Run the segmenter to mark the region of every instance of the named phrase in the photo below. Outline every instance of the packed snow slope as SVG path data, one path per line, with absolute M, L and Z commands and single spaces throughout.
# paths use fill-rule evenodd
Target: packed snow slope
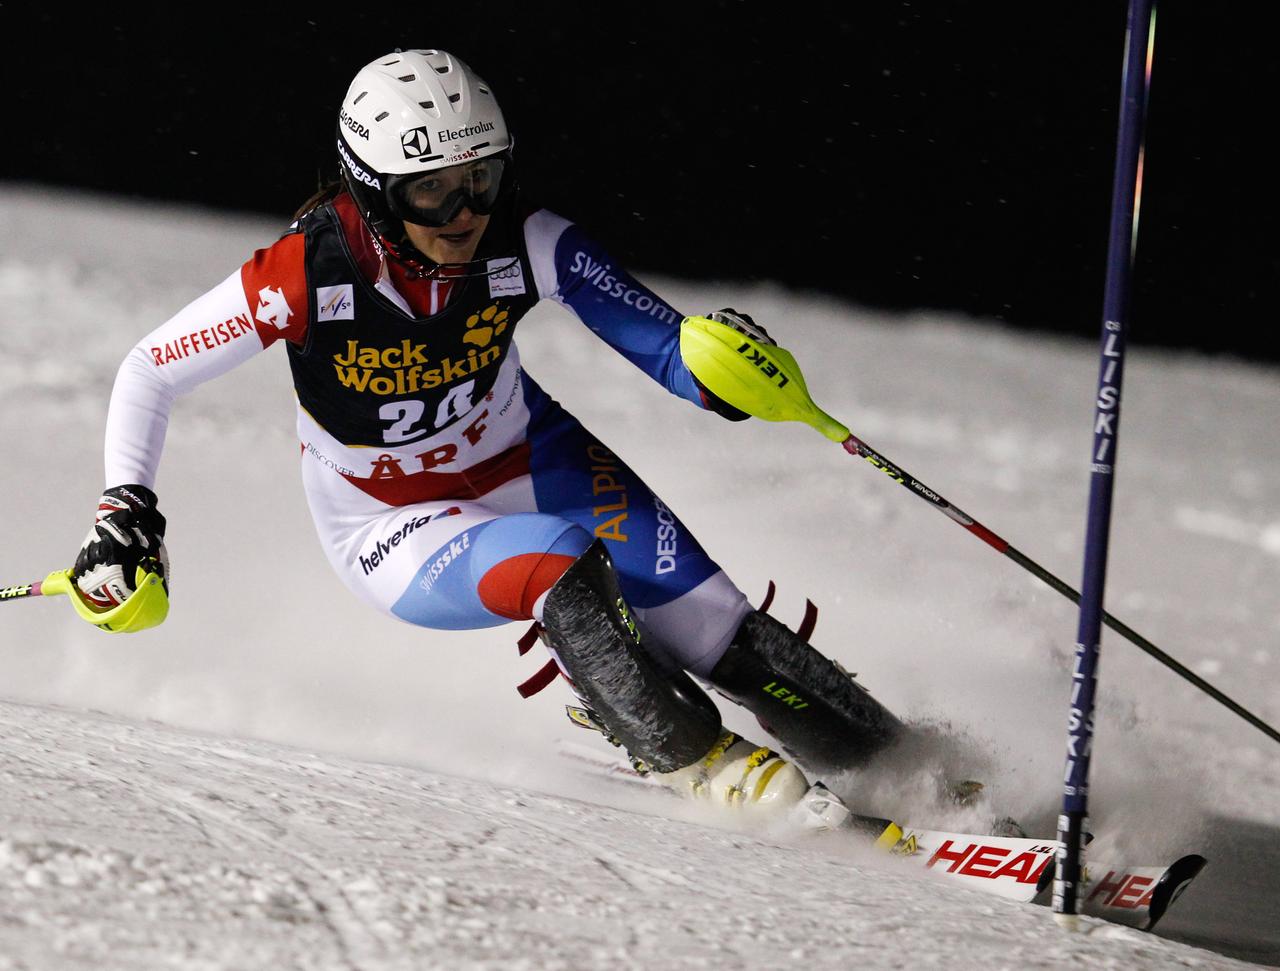
M 313 534 L 298 479 L 291 385 L 283 351 L 275 349 L 178 402 L 157 487 L 173 562 L 173 613 L 161 629 L 116 639 L 86 626 L 56 599 L 0 605 L 0 969 L 202 967 L 775 967 L 795 960 L 818 966 L 1233 966 L 1226 956 L 1280 965 L 1280 748 L 1120 638 L 1105 634 L 1091 804 L 1097 856 L 1148 864 L 1202 851 L 1211 864 L 1160 926 L 1164 940 L 1109 926 L 1070 938 L 1044 912 L 917 880 L 830 838 L 809 844 L 717 825 L 672 802 L 586 779 L 553 753 L 567 733 L 562 684 L 524 702 L 513 688 L 545 662 L 514 650 L 522 626 L 445 634 L 399 624 L 357 603 L 330 572 Z M 931 724 L 949 743 L 874 773 L 831 781 L 859 809 L 927 824 L 972 828 L 1007 812 L 1039 835 L 1051 834 L 1058 802 L 1076 611 L 1071 604 L 876 471 L 800 425 L 730 424 L 668 396 L 564 313 L 544 304 L 520 324 L 520 349 L 529 372 L 653 485 L 753 600 L 778 581 L 777 617 L 798 624 L 806 596 L 822 610 L 814 640 L 906 719 Z M 763 284 L 648 280 L 680 310 L 747 309 L 798 357 L 816 400 L 884 454 L 1074 586 L 1080 569 L 1097 347 L 940 315 L 892 316 Z M 0 188 L 0 401 L 10 432 L 0 476 L 5 522 L 0 584 L 27 582 L 72 562 L 100 493 L 104 412 L 117 363 L 133 342 L 276 237 L 282 224 L 185 209 L 12 185 Z M 1280 720 L 1280 371 L 1266 366 L 1129 348 L 1108 583 L 1108 609 L 1273 725 Z M 975 811 L 940 807 L 931 794 L 941 771 L 985 779 L 988 799 Z M 723 703 L 728 724 L 763 740 L 752 720 Z
M 0 807 L 0 968 L 35 971 L 56 968 L 378 969 L 834 968 L 1079 967 L 1095 968 L 1248 967 L 1242 962 L 1097 921 L 1081 936 L 1058 931 L 1046 910 L 940 886 L 834 839 L 789 846 L 743 833 L 598 805 L 524 788 L 190 732 L 102 715 L 0 703 L 1 765 L 7 797 Z

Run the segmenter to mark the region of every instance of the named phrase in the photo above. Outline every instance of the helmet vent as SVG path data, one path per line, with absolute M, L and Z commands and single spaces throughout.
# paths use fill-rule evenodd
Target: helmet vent
M 483 85 L 479 85 L 478 89 L 482 94 L 488 95 L 491 93 L 488 88 Z
M 434 67 L 438 74 L 447 74 L 450 70 L 450 66 L 446 64 L 445 66 L 441 67 Z
M 369 92 L 367 91 L 363 91 L 354 99 L 353 104 L 358 104 L 361 100 L 365 98 Z
M 449 103 L 457 103 L 460 99 L 460 93 L 453 93 L 448 96 Z
M 419 103 L 420 107 L 429 110 L 435 107 L 433 101 L 423 101 Z
M 416 80 L 416 75 L 412 73 L 406 75 L 400 76 L 398 79 L 403 82 L 411 82 Z
M 382 66 L 391 66 L 401 62 L 401 57 L 395 57 L 390 60 L 382 63 Z
M 383 111 L 376 116 L 375 119 L 376 122 L 380 122 L 389 116 L 389 112 Z

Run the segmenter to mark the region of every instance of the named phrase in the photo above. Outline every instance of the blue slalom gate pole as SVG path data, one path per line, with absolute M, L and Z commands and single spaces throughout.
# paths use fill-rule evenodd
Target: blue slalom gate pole
M 1154 33 L 1154 0 L 1130 0 L 1128 16 L 1111 211 L 1099 376 L 1095 406 L 1089 499 L 1077 640 L 1072 677 L 1063 809 L 1059 822 L 1053 900 L 1055 919 L 1065 927 L 1076 927 L 1083 869 L 1082 848 L 1087 812 L 1089 773 L 1115 463 L 1117 454 L 1123 369 L 1130 300 L 1130 281 L 1137 233 L 1146 107 Z

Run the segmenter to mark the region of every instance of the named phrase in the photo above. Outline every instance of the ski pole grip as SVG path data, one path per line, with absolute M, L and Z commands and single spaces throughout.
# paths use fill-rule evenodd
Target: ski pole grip
M 105 610 L 96 607 L 88 601 L 78 587 L 69 569 L 51 572 L 40 584 L 41 594 L 47 596 L 65 594 L 78 615 L 87 622 L 107 632 L 131 633 L 159 625 L 167 616 L 169 604 L 167 591 L 160 572 L 139 564 L 136 571 L 136 589 L 123 603 Z
M 800 421 L 809 425 L 834 442 L 842 442 L 850 436 L 849 429 L 822 410 L 812 401 L 799 366 L 790 352 L 779 346 L 763 344 L 727 325 L 702 317 L 685 317 L 680 327 L 680 347 L 682 359 L 695 377 L 711 392 L 738 410 L 767 421 Z

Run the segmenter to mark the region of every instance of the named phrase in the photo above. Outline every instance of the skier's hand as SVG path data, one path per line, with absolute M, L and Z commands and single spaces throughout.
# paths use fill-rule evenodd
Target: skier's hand
M 151 490 L 141 485 L 132 484 L 110 488 L 100 497 L 95 523 L 87 535 L 76 559 L 73 575 L 79 588 L 93 605 L 109 609 L 123 603 L 135 590 L 137 567 L 144 564 L 149 571 L 158 572 L 168 589 L 169 562 L 163 539 L 166 526 L 165 518 L 156 510 L 157 498 Z
M 763 327 L 755 323 L 752 317 L 746 314 L 739 313 L 731 308 L 726 308 L 707 315 L 707 319 L 726 325 L 763 345 L 776 346 L 777 342 L 773 339 Z
M 792 355 L 765 335 L 763 340 L 747 333 L 742 315 L 733 314 L 740 326 L 724 319 L 725 310 L 709 317 L 685 317 L 680 326 L 680 351 L 682 359 L 707 401 L 709 396 L 736 413 L 772 421 L 804 421 L 832 441 L 843 442 L 850 437 L 849 429 L 818 408 L 809 395 L 799 366 Z
M 770 336 L 764 328 L 756 324 L 749 315 L 740 313 L 730 307 L 707 314 L 706 319 L 722 324 L 764 345 L 776 346 L 776 342 Z M 699 390 L 703 407 L 731 421 L 743 421 L 750 417 L 750 414 L 729 404 L 709 390 L 695 374 L 693 379 Z

